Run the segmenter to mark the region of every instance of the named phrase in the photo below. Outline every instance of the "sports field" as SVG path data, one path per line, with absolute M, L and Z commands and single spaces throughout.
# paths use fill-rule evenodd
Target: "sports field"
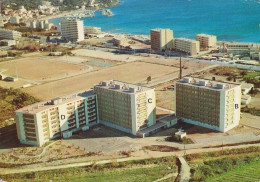
M 25 89 L 25 91 L 40 99 L 49 99 L 55 97 L 73 93 L 82 90 L 91 88 L 96 84 L 104 80 L 109 80 L 113 79 L 133 83 L 145 83 L 148 76 L 150 76 L 154 79 L 173 72 L 177 71 L 179 69 L 172 67 L 166 66 L 147 63 L 141 62 L 133 62 L 131 63 L 122 64 L 115 66 L 111 67 L 108 69 L 104 69 L 76 76 L 61 80 L 56 81 L 49 83 L 43 84 L 29 88 Z
M 1 71 L 4 71 L 4 74 L 16 76 L 17 75 L 21 78 L 36 81 L 46 81 L 54 79 L 62 78 L 68 76 L 76 74 L 83 73 L 90 69 L 92 67 L 80 65 L 51 60 L 43 59 L 39 57 L 35 57 L 33 58 L 26 58 L 18 59 L 14 61 L 11 61 L 0 63 L 0 67 Z

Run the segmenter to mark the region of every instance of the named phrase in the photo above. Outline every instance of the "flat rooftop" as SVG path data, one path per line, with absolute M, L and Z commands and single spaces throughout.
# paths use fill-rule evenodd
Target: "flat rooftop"
M 84 91 L 69 95 L 55 98 L 51 99 L 51 100 L 39 102 L 22 108 L 15 111 L 18 112 L 19 112 L 31 114 L 35 114 L 42 111 L 68 103 L 82 99 L 84 99 L 89 96 L 94 95 L 94 91 L 92 90 L 86 90 L 88 91 Z
M 172 30 L 168 28 L 162 29 L 164 28 L 154 28 L 156 29 L 151 29 L 151 31 L 155 31 L 168 30 Z
M 119 92 L 127 94 L 133 94 L 140 93 L 151 90 L 155 90 L 154 89 L 149 87 L 141 86 L 134 84 L 129 83 L 115 80 L 110 80 L 108 81 L 103 81 L 99 84 L 94 86 L 94 87 L 98 87 L 104 89 L 110 90 L 112 91 Z
M 201 33 L 202 34 L 197 34 L 197 36 L 210 37 L 215 37 L 217 36 L 213 35 Z
M 202 87 L 207 89 L 218 90 L 218 91 L 227 90 L 237 87 L 238 87 L 242 85 L 236 83 L 230 82 L 222 82 L 214 81 L 209 79 L 205 79 L 189 77 L 184 77 L 184 78 L 176 82 L 186 85 L 191 85 L 197 87 Z
M 200 42 L 193 39 L 183 38 L 174 38 L 174 40 L 179 40 L 188 42 L 195 43 Z

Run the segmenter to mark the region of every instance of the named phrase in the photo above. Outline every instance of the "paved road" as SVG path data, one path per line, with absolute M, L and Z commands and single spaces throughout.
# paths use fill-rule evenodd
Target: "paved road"
M 180 53 L 175 52 L 171 52 L 171 55 L 173 56 L 168 57 L 170 56 L 158 55 L 161 54 L 165 54 L 165 53 L 151 54 L 150 55 L 149 50 L 140 50 L 145 52 L 141 53 L 134 54 L 139 50 L 129 50 L 131 51 L 123 50 L 118 50 L 115 48 L 108 48 L 94 47 L 89 45 L 87 46 L 82 46 L 65 43 L 66 44 L 60 44 L 66 46 L 71 46 L 73 47 L 86 49 L 93 50 L 98 50 L 106 52 L 117 52 L 121 54 L 138 55 L 136 56 L 149 57 L 160 58 L 173 59 L 177 60 L 179 59 L 179 55 Z M 239 64 L 232 64 L 224 62 L 218 61 L 211 61 L 203 60 L 192 58 L 182 57 L 182 60 L 184 60 L 196 62 L 208 63 L 216 65 L 220 65 L 234 67 L 242 69 L 253 70 L 260 71 L 260 66 L 247 65 Z
M 172 110 L 171 110 L 157 106 L 156 105 L 156 109 L 157 109 L 167 112 L 172 113 L 176 113 Z

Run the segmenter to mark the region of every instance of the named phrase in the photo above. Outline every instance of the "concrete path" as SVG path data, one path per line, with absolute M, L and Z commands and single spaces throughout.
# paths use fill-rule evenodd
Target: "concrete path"
M 180 160 L 181 165 L 180 178 L 181 176 L 180 181 L 181 182 L 189 182 L 190 178 L 190 168 L 186 161 L 183 157 L 178 157 L 179 161 Z
M 167 175 L 162 178 L 159 179 L 153 182 L 159 182 L 173 177 L 177 177 L 178 173 L 171 173 Z
M 167 112 L 172 113 L 176 113 L 172 110 L 171 110 L 157 106 L 156 105 L 156 109 L 157 109 Z
M 62 169 L 74 167 L 80 167 L 92 165 L 94 162 L 88 161 L 90 162 L 80 162 L 76 163 L 64 164 L 59 165 L 59 164 L 48 166 L 45 164 L 49 164 L 47 163 L 44 164 L 47 166 L 36 167 L 34 164 L 21 167 L 17 168 L 0 168 L 0 175 L 11 174 L 22 173 L 29 172 L 33 172 L 49 170 Z M 182 161 L 183 162 L 183 166 L 187 166 L 182 170 L 186 171 L 184 174 L 187 174 L 187 176 L 190 176 L 186 173 L 188 171 L 189 173 L 189 167 L 184 159 L 185 158 L 181 159 L 183 154 L 183 151 L 179 151 L 175 152 L 169 152 L 161 153 L 154 155 L 139 156 L 133 157 L 135 156 L 125 158 L 106 160 L 95 161 L 95 165 L 96 164 L 105 164 L 110 163 L 115 161 L 121 163 L 119 162 L 123 162 L 135 160 L 150 159 L 151 157 L 155 158 L 171 156 L 178 156 L 181 162 Z M 196 153 L 207 152 L 218 151 L 221 149 L 217 148 L 199 148 L 197 149 L 193 149 L 189 150 L 189 154 Z M 260 146 L 260 144 L 252 144 L 248 145 L 242 145 L 227 147 L 222 147 L 225 149 L 239 148 L 243 147 L 256 146 Z

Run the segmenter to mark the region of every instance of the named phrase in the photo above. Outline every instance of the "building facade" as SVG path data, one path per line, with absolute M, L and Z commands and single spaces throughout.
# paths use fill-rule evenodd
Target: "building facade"
M 72 19 L 65 19 L 61 21 L 61 31 L 62 37 L 66 39 L 67 40 L 75 42 L 79 41 L 83 41 L 84 39 L 84 27 L 83 22 L 82 20 Z
M 173 37 L 173 31 L 169 29 L 153 29 L 151 30 L 150 31 L 151 45 L 151 49 L 154 50 L 160 50 L 160 51 L 164 50 L 168 50 L 173 48 L 173 41 L 172 43 Z
M 80 130 L 87 130 L 89 127 L 98 123 L 98 116 L 97 99 L 95 94 L 91 91 L 87 91 L 60 98 L 58 98 L 28 106 L 18 110 L 15 112 L 16 116 L 16 123 L 18 138 L 21 143 L 25 144 L 42 146 L 42 145 L 50 140 L 58 137 L 62 137 L 67 138 L 71 136 L 73 132 Z
M 206 49 L 216 47 L 217 41 L 217 37 L 213 35 L 203 34 L 197 34 L 196 36 L 196 40 L 200 42 L 200 49 Z
M 156 120 L 156 110 L 155 112 L 156 105 L 156 101 L 155 96 L 154 89 L 146 87 L 143 87 L 123 82 L 117 81 L 111 80 L 113 81 L 105 81 L 101 82 L 101 84 L 94 86 L 94 91 L 97 96 L 98 100 L 99 115 L 100 123 L 120 130 L 134 135 L 139 131 L 155 124 Z
M 219 82 L 201 79 L 195 78 L 186 77 L 179 81 L 175 82 L 175 108 L 176 116 L 182 118 L 184 122 L 208 128 L 222 132 L 225 132 L 233 128 L 239 124 L 240 116 L 241 92 L 241 85 L 233 83 Z
M 173 48 L 178 51 L 184 52 L 192 56 L 194 56 L 198 54 L 200 50 L 200 45 L 199 41 L 194 40 L 190 39 L 182 38 L 177 38 L 173 40 Z
M 20 32 L 19 32 L 12 30 L 0 29 L 0 39 L 6 39 L 13 40 L 17 40 L 22 37 L 22 33 Z

